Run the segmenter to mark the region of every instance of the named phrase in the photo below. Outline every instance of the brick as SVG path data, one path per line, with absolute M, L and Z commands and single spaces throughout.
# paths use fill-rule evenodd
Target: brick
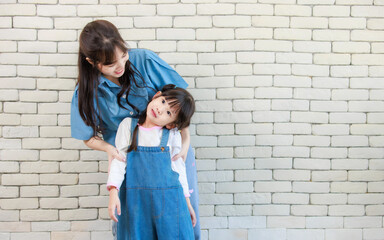
M 210 236 L 209 239 L 213 239 L 213 240 L 217 239 L 221 239 L 226 240 L 233 239 L 246 240 L 247 238 L 247 230 L 245 229 L 211 229 L 209 232 Z
M 66 220 L 90 220 L 97 219 L 97 209 L 77 209 L 75 210 L 60 210 L 59 213 L 59 218 L 61 221 Z
M 365 193 L 367 190 L 367 183 L 353 182 L 332 182 L 331 185 L 331 192 L 340 193 Z
M 199 40 L 219 40 L 230 39 L 234 39 L 234 30 L 232 29 L 210 28 L 212 29 L 197 29 L 196 32 L 196 39 Z M 1 30 L 0 32 L 1 34 Z
M 252 65 L 250 64 L 230 64 L 226 65 L 217 65 L 214 67 L 215 71 L 215 75 L 219 76 L 223 76 L 242 75 L 251 75 L 252 73 Z
M 271 203 L 271 194 L 269 193 L 236 193 L 234 196 L 234 203 L 237 204 L 266 204 Z
M 64 186 L 60 187 L 61 196 L 64 197 L 70 197 L 89 196 L 97 195 L 99 194 L 99 190 L 98 185 L 77 185 L 75 186 Z
M 328 121 L 328 113 L 312 112 L 292 112 L 291 115 L 291 120 L 292 122 L 319 123 L 327 123 Z
M 51 231 L 66 231 L 70 230 L 70 222 L 67 222 L 62 221 L 58 222 L 32 222 L 31 225 L 32 231 L 36 232 Z
M 0 220 L 3 222 L 9 221 L 10 222 L 19 221 L 19 211 L 17 210 L 0 210 Z M 9 229 L 6 230 L 9 231 Z
M 310 134 L 311 132 L 311 125 L 306 123 L 275 123 L 274 132 L 276 134 Z
M 229 204 L 233 204 L 233 194 L 200 194 L 199 198 L 200 198 L 199 202 L 204 205 L 205 204 L 212 204 L 216 205 Z
M 101 15 L 104 16 L 116 16 L 117 12 L 116 10 L 116 6 L 110 5 L 98 5 L 100 6 L 94 5 L 95 6 L 89 5 L 84 5 L 82 6 L 78 6 L 77 9 L 77 14 L 78 16 L 93 17 L 97 17 Z
M 383 171 L 369 170 L 371 171 L 349 171 L 348 175 L 348 179 L 351 181 L 369 181 L 367 182 L 376 181 L 382 181 L 384 178 L 384 176 Z
M 358 147 L 354 148 L 350 148 L 348 153 L 349 157 L 354 158 L 368 157 L 369 158 L 382 158 L 384 154 L 383 149 L 379 148 L 361 148 Z
M 214 52 L 215 50 L 215 42 L 213 41 L 178 41 L 177 44 L 177 50 L 183 52 Z M 155 49 L 158 51 L 158 48 Z
M 368 137 L 360 136 L 335 136 L 333 137 L 332 138 L 332 146 L 350 146 L 348 147 L 355 146 L 368 146 Z
M 273 240 L 286 239 L 286 230 L 284 229 L 251 229 L 248 231 L 248 235 L 250 239 L 266 239 Z
M 287 232 L 287 238 L 288 240 L 297 239 L 307 239 L 308 237 L 319 240 L 322 239 L 324 239 L 325 233 L 326 232 L 322 229 L 310 230 L 304 229 L 306 230 L 292 229 L 288 229 Z
M 90 18 L 81 17 L 83 18 L 69 17 L 71 18 L 62 17 L 64 18 L 56 18 L 54 23 L 55 29 L 80 29 L 84 28 L 86 24 L 93 20 Z M 59 49 L 61 44 L 63 43 L 59 43 Z
M 76 16 L 76 7 L 74 6 L 56 5 L 58 6 L 52 5 L 38 5 L 37 8 L 37 15 L 40 16 L 56 16 L 54 17 L 60 16 L 64 17 L 69 16 Z
M 273 127 L 271 123 L 267 123 L 267 124 L 262 123 L 256 124 L 258 123 L 255 123 L 251 124 L 236 124 L 235 127 L 235 133 L 238 134 L 271 134 L 273 130 Z
M 14 187 L 0 186 L 0 190 L 2 193 L 1 197 L 0 198 L 15 198 L 19 197 L 19 189 L 18 187 Z
M 59 54 L 40 54 L 40 65 L 51 65 L 49 66 L 56 65 L 61 65 L 59 66 L 66 65 L 75 65 L 78 57 L 77 54 L 67 54 L 61 53 Z
M 292 145 L 293 141 L 293 136 L 287 135 L 259 135 L 257 136 L 256 137 L 256 144 L 259 145 L 282 145 Z
M 70 129 L 69 127 L 65 127 L 47 126 L 41 126 L 40 129 L 40 136 L 43 137 L 70 137 Z
M 21 124 L 25 126 L 31 125 L 32 126 L 37 126 L 41 125 L 42 126 L 53 125 L 57 125 L 57 116 L 55 115 L 43 115 L 41 114 L 37 115 L 32 115 L 30 114 L 24 115 L 25 114 L 21 115 Z
M 346 41 L 350 40 L 350 31 L 346 30 L 313 30 L 313 40 L 320 41 Z
M 347 179 L 347 171 L 343 171 L 339 170 L 339 171 L 334 170 L 332 171 L 312 171 L 312 181 L 346 181 Z
M 383 214 L 384 210 L 383 205 L 368 205 L 366 208 L 366 215 L 371 215 L 369 216 L 375 215 L 375 216 L 379 215 L 379 216 Z
M 364 18 L 330 18 L 329 21 L 329 28 L 334 29 L 365 29 L 366 27 L 366 19 Z
M 278 180 L 286 181 L 288 180 L 292 181 L 294 180 L 298 181 L 303 180 L 301 181 L 306 181 L 310 180 L 310 175 L 311 175 L 310 171 L 306 170 L 295 170 L 291 169 L 293 170 L 274 170 L 273 175 L 273 179 Z
M 36 32 L 38 32 L 34 29 L 0 29 L 0 32 L 1 40 L 36 40 L 36 36 L 37 36 Z
M 314 62 L 315 64 L 334 65 L 346 65 L 351 63 L 350 55 L 348 54 L 315 54 L 314 57 Z
M 233 193 L 252 192 L 253 190 L 253 183 L 251 182 L 232 182 L 230 183 L 217 183 L 216 186 L 216 193 Z
M 273 204 L 267 205 L 263 205 L 257 204 L 259 205 L 253 205 L 253 213 L 254 215 L 267 216 L 286 216 L 290 214 L 290 209 L 289 205 L 275 205 L 277 204 L 271 205 Z
M 297 205 L 293 205 L 291 208 L 292 215 L 299 216 L 326 216 L 327 214 L 327 210 L 328 210 L 327 206 L 318 206 L 314 205 L 314 206 L 309 205 L 307 206 Z M 291 238 L 294 239 L 296 238 Z
M 14 17 L 13 20 L 15 29 L 16 28 L 22 28 L 41 29 L 46 29 L 53 28 L 53 19 L 49 18 L 39 17 L 26 17 L 22 16 L 24 17 Z M 22 9 L 26 8 L 24 4 Z
M 217 172 L 209 171 L 205 171 L 203 172 L 199 172 L 198 175 L 201 182 L 220 182 L 233 181 L 233 172 L 231 171 L 215 171 Z
M 349 135 L 349 125 L 343 124 L 321 124 L 317 125 L 313 125 L 312 128 L 312 134 L 317 135 Z
M 295 136 L 293 140 L 293 145 L 302 146 L 323 146 L 325 147 L 330 145 L 331 143 L 331 138 L 328 136 Z
M 198 134 L 201 135 L 229 135 L 234 134 L 234 125 L 232 124 L 205 124 L 203 125 L 197 125 L 196 128 Z
M 351 9 L 351 16 L 356 17 L 382 17 L 382 12 L 384 11 L 384 7 L 376 6 L 352 6 Z
M 304 169 L 317 170 L 315 169 L 322 170 L 329 170 L 331 166 L 331 161 L 326 159 L 313 159 L 315 158 L 307 159 L 306 158 L 302 159 L 299 158 L 294 160 L 294 164 L 293 165 L 295 169 Z
M 229 228 L 265 228 L 266 226 L 266 217 L 262 216 L 250 216 L 244 217 L 241 216 L 237 217 L 230 217 L 228 218 Z
M 73 90 L 75 86 L 75 81 L 72 79 L 51 79 L 47 78 L 49 79 L 38 79 L 37 82 L 37 88 L 41 90 Z
M 383 19 L 368 19 L 367 22 L 367 28 L 370 29 L 374 29 L 381 30 L 383 29 L 382 22 L 383 24 Z
M 2 150 L 0 153 L 0 158 L 3 160 L 10 160 L 25 161 L 23 160 L 30 161 L 34 161 L 38 160 L 38 158 L 39 152 L 35 150 L 22 150 L 18 149 L 20 150 Z
M 41 150 L 40 155 L 40 159 L 43 160 L 58 161 L 56 160 L 65 161 L 78 160 L 79 158 L 79 156 L 78 151 L 72 150 Z
M 3 174 L 2 177 L 2 185 L 16 186 L 21 185 L 38 185 L 39 183 L 39 179 L 37 174 Z
M 38 64 L 38 58 L 39 58 L 37 54 L 21 53 L 2 53 L 2 54 L 0 57 L 0 63 L 3 64 L 25 64 L 34 65 Z
M 201 218 L 200 219 L 201 225 L 205 227 L 203 228 L 209 228 L 207 229 L 214 228 L 227 228 L 228 222 L 226 217 L 203 217 Z
M 333 193 L 331 194 L 311 194 L 310 199 L 311 204 L 320 204 L 325 205 L 323 204 L 330 205 L 347 204 L 347 194 L 341 194 Z
M 2 113 L 1 115 L 0 113 L 0 124 L 3 125 L 19 125 L 20 123 L 20 115 L 18 114 L 6 114 Z
M 291 17 L 290 26 L 292 28 L 314 28 L 319 29 L 324 28 L 328 28 L 328 20 L 327 18 L 315 17 Z
M 305 217 L 289 216 L 269 216 L 267 220 L 267 227 L 270 228 L 305 228 Z
M 370 45 L 366 42 L 333 42 L 332 45 L 332 50 L 333 52 L 342 53 L 369 53 L 370 51 Z
M 222 147 L 233 146 L 254 146 L 255 142 L 255 137 L 253 136 L 219 136 L 218 139 L 218 146 Z
M 41 198 L 39 202 L 40 204 L 40 208 L 44 209 L 48 208 L 49 209 L 65 209 L 78 208 L 78 199 L 74 198 Z
M 379 39 L 383 37 L 384 35 L 384 31 L 379 31 L 361 30 L 352 30 L 351 35 L 351 40 L 353 41 L 357 40 L 358 41 L 380 41 Z
M 337 228 L 343 228 L 343 217 L 336 217 L 324 216 L 326 217 L 321 216 L 318 216 L 314 217 L 307 217 L 306 220 L 306 227 L 309 228 L 324 228 L 328 229 Z
M 313 9 L 313 16 L 333 17 L 346 17 L 350 16 L 350 7 L 346 6 L 314 6 Z
M 20 187 L 20 196 L 23 197 L 27 198 L 32 197 L 58 197 L 59 195 L 59 190 L 58 186 L 24 186 Z
M 2 6 L 2 10 L 0 11 L 0 15 L 3 16 L 7 16 L 34 15 L 36 14 L 36 6 L 33 4 L 3 4 Z
M 196 6 L 193 4 L 162 4 L 157 6 L 157 14 L 160 15 L 180 16 L 191 15 L 195 15 L 196 13 Z
M 12 102 L 5 102 L 4 105 L 4 112 L 9 113 L 36 113 L 36 103 L 30 103 Z
M 328 76 L 329 74 L 329 68 L 328 66 L 316 65 L 309 65 L 295 64 L 293 65 L 292 66 L 292 73 L 296 75 L 307 76 Z
M 364 207 L 361 205 L 336 205 L 332 206 L 329 206 L 329 215 L 332 216 L 360 216 L 364 215 Z
M 251 181 L 268 180 L 272 180 L 272 171 L 268 170 L 236 170 L 235 173 L 235 180 L 238 181 Z
M 223 15 L 234 14 L 235 12 L 235 5 L 233 4 L 219 3 L 215 3 L 213 4 L 209 3 L 207 4 L 198 4 L 197 7 L 197 14 L 200 15 Z
M 256 157 L 271 157 L 272 153 L 272 148 L 270 147 L 236 147 L 235 150 L 235 157 L 243 158 Z
M 292 186 L 291 182 L 285 181 L 257 181 L 259 182 L 255 182 L 255 187 L 254 187 L 256 192 L 269 192 L 273 193 L 278 192 L 291 192 L 292 190 Z
M 294 182 L 293 185 L 293 192 L 312 193 L 326 193 L 330 191 L 329 183 L 308 182 Z
M 27 222 L 3 222 L 0 227 L 0 231 L 5 232 L 27 232 L 31 231 L 31 223 Z M 3 213 L 6 212 L 17 212 L 15 211 L 3 211 Z M 14 221 L 18 221 L 18 217 L 17 216 L 17 220 Z M 1 216 L 2 214 L 0 212 L 0 214 Z
M 17 70 L 19 76 L 28 77 L 55 77 L 56 73 L 56 69 L 54 67 L 46 66 L 19 66 L 18 65 Z
M 274 35 L 275 39 L 290 40 L 311 40 L 312 35 L 311 30 L 307 29 L 289 29 L 281 28 L 279 29 L 275 29 L 274 31 Z
M 20 220 L 23 221 L 57 221 L 58 219 L 58 211 L 56 210 L 43 210 L 40 209 L 36 210 L 21 210 L 20 215 Z
M 255 159 L 255 169 L 288 169 L 292 168 L 292 159 L 290 158 L 257 158 L 259 159 Z
M 379 239 L 379 236 L 382 236 L 384 233 L 382 228 L 378 228 L 374 229 L 364 229 L 363 232 L 363 238 L 366 239 Z
M 2 209 L 10 210 L 23 209 L 37 209 L 39 204 L 38 203 L 38 199 L 36 198 L 18 198 L 16 199 L 4 199 L 0 200 L 0 203 L 2 207 Z
M 105 231 L 109 230 L 109 225 L 110 221 L 104 220 L 97 220 L 93 221 L 72 221 L 71 224 L 71 230 L 74 231 Z
M 291 66 L 288 64 L 275 64 L 271 63 L 273 64 L 254 64 L 254 66 L 253 73 L 259 75 L 283 75 L 287 75 L 291 74 Z
M 0 43 L 0 50 L 2 53 L 7 52 L 16 52 L 17 50 L 17 46 L 16 42 L 12 41 L 0 41 L 1 45 Z
M 309 148 L 307 147 L 301 147 L 275 146 L 273 150 L 273 156 L 276 157 L 309 157 Z
M 227 170 L 246 169 L 253 168 L 253 159 L 226 159 L 222 160 L 218 160 L 216 164 L 218 170 Z
M 301 76 L 275 76 L 274 79 L 274 86 L 285 87 L 311 87 L 311 80 L 309 77 Z
M 26 238 L 34 240 L 35 239 L 46 240 L 50 240 L 50 233 L 46 232 L 32 232 L 30 233 L 13 233 L 11 234 L 12 240 L 19 240 L 26 239 Z
M 311 9 L 309 6 L 291 5 L 275 5 L 275 15 L 290 16 L 310 16 L 311 14 Z
M 348 106 L 347 102 L 343 101 L 311 101 L 311 110 L 313 111 L 328 112 L 345 112 L 348 110 Z M 330 113 L 331 116 L 332 113 Z
M 353 170 L 368 169 L 368 160 L 362 159 L 333 159 L 332 162 L 332 169 L 339 170 L 345 170 L 345 169 L 349 170 Z
M 40 183 L 46 185 L 71 185 L 76 184 L 79 182 L 79 178 L 77 174 L 40 174 Z
M 91 234 L 90 232 L 52 232 L 51 235 L 52 239 L 58 240 L 61 239 L 69 239 L 78 240 L 82 239 L 87 240 L 92 239 L 90 238 Z
M 20 172 L 23 173 L 55 173 L 59 172 L 59 167 L 58 163 L 52 163 L 48 162 L 44 163 L 38 162 L 22 162 L 20 165 Z
M 252 16 L 252 26 L 259 27 L 278 27 L 276 28 L 283 27 L 289 27 L 289 17 L 279 16 Z

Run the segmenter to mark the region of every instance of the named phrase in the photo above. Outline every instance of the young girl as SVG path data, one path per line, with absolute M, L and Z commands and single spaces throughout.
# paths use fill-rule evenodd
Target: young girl
M 73 95 L 71 107 L 71 136 L 82 141 L 92 149 L 107 152 L 110 166 L 112 159 L 124 160 L 115 146 L 116 133 L 120 122 L 127 117 L 138 117 L 145 109 L 150 99 L 166 84 L 172 84 L 185 89 L 188 85 L 179 74 L 164 61 L 151 51 L 143 49 L 129 49 L 116 28 L 112 23 L 104 20 L 97 20 L 87 24 L 82 31 L 79 38 L 78 79 Z M 200 230 L 198 212 L 198 191 L 194 153 L 189 145 L 190 139 L 188 127 L 181 131 L 183 142 L 181 151 L 174 158 L 182 157 L 185 161 L 191 196 L 190 199 L 197 216 L 197 223 L 194 229 L 195 233 L 195 240 L 200 239 Z M 115 231 L 115 224 L 111 230 Z
M 171 162 L 171 157 L 177 154 L 181 148 L 181 137 L 178 130 L 188 127 L 195 108 L 193 97 L 185 90 L 174 85 L 165 85 L 162 91 L 156 94 L 138 120 L 129 118 L 123 120 L 118 129 L 116 139 L 116 146 L 120 153 L 127 153 L 126 163 L 113 159 L 107 185 L 110 191 L 109 212 L 111 219 L 118 223 L 117 228 L 117 239 L 142 239 L 149 240 L 162 239 L 166 240 L 177 239 L 194 239 L 192 226 L 196 224 L 196 217 L 189 200 L 189 191 L 184 162 L 181 158 Z M 170 130 L 164 128 L 167 124 L 177 128 Z M 119 215 L 116 219 L 115 212 L 116 208 Z

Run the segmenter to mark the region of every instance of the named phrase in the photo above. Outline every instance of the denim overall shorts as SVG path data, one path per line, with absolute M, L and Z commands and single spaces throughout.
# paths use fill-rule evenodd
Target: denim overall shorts
M 121 205 L 121 214 L 118 218 L 117 229 L 117 240 L 194 240 L 194 236 L 192 224 L 189 212 L 181 184 L 178 179 L 180 175 L 171 169 L 171 157 L 168 145 L 169 130 L 164 128 L 162 134 L 160 146 L 156 147 L 150 147 L 138 146 L 136 151 L 128 152 L 125 179 L 121 186 L 119 194 Z M 132 119 L 132 133 L 137 123 L 137 119 Z

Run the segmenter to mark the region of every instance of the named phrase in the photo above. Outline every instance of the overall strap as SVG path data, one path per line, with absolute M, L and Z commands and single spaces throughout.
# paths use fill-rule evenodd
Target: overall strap
M 140 119 L 136 118 L 131 118 L 131 139 L 133 139 L 133 134 L 134 130 L 138 123 L 138 120 Z
M 161 140 L 160 147 L 166 147 L 168 142 L 169 134 L 169 130 L 167 128 L 163 128 L 162 136 Z

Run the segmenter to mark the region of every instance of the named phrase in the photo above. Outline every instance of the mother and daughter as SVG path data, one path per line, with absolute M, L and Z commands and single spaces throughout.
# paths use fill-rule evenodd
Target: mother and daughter
M 114 25 L 104 20 L 97 20 L 87 24 L 81 32 L 78 63 L 79 74 L 71 105 L 71 127 L 72 137 L 82 140 L 89 147 L 96 150 L 105 151 L 108 155 L 109 165 L 108 170 L 109 174 L 107 186 L 110 192 L 109 214 L 116 223 L 113 228 L 115 239 L 200 239 L 200 230 L 198 214 L 198 194 L 194 154 L 190 147 L 189 123 L 195 109 L 193 98 L 185 89 L 187 85 L 180 75 L 154 53 L 143 49 L 129 49 Z

